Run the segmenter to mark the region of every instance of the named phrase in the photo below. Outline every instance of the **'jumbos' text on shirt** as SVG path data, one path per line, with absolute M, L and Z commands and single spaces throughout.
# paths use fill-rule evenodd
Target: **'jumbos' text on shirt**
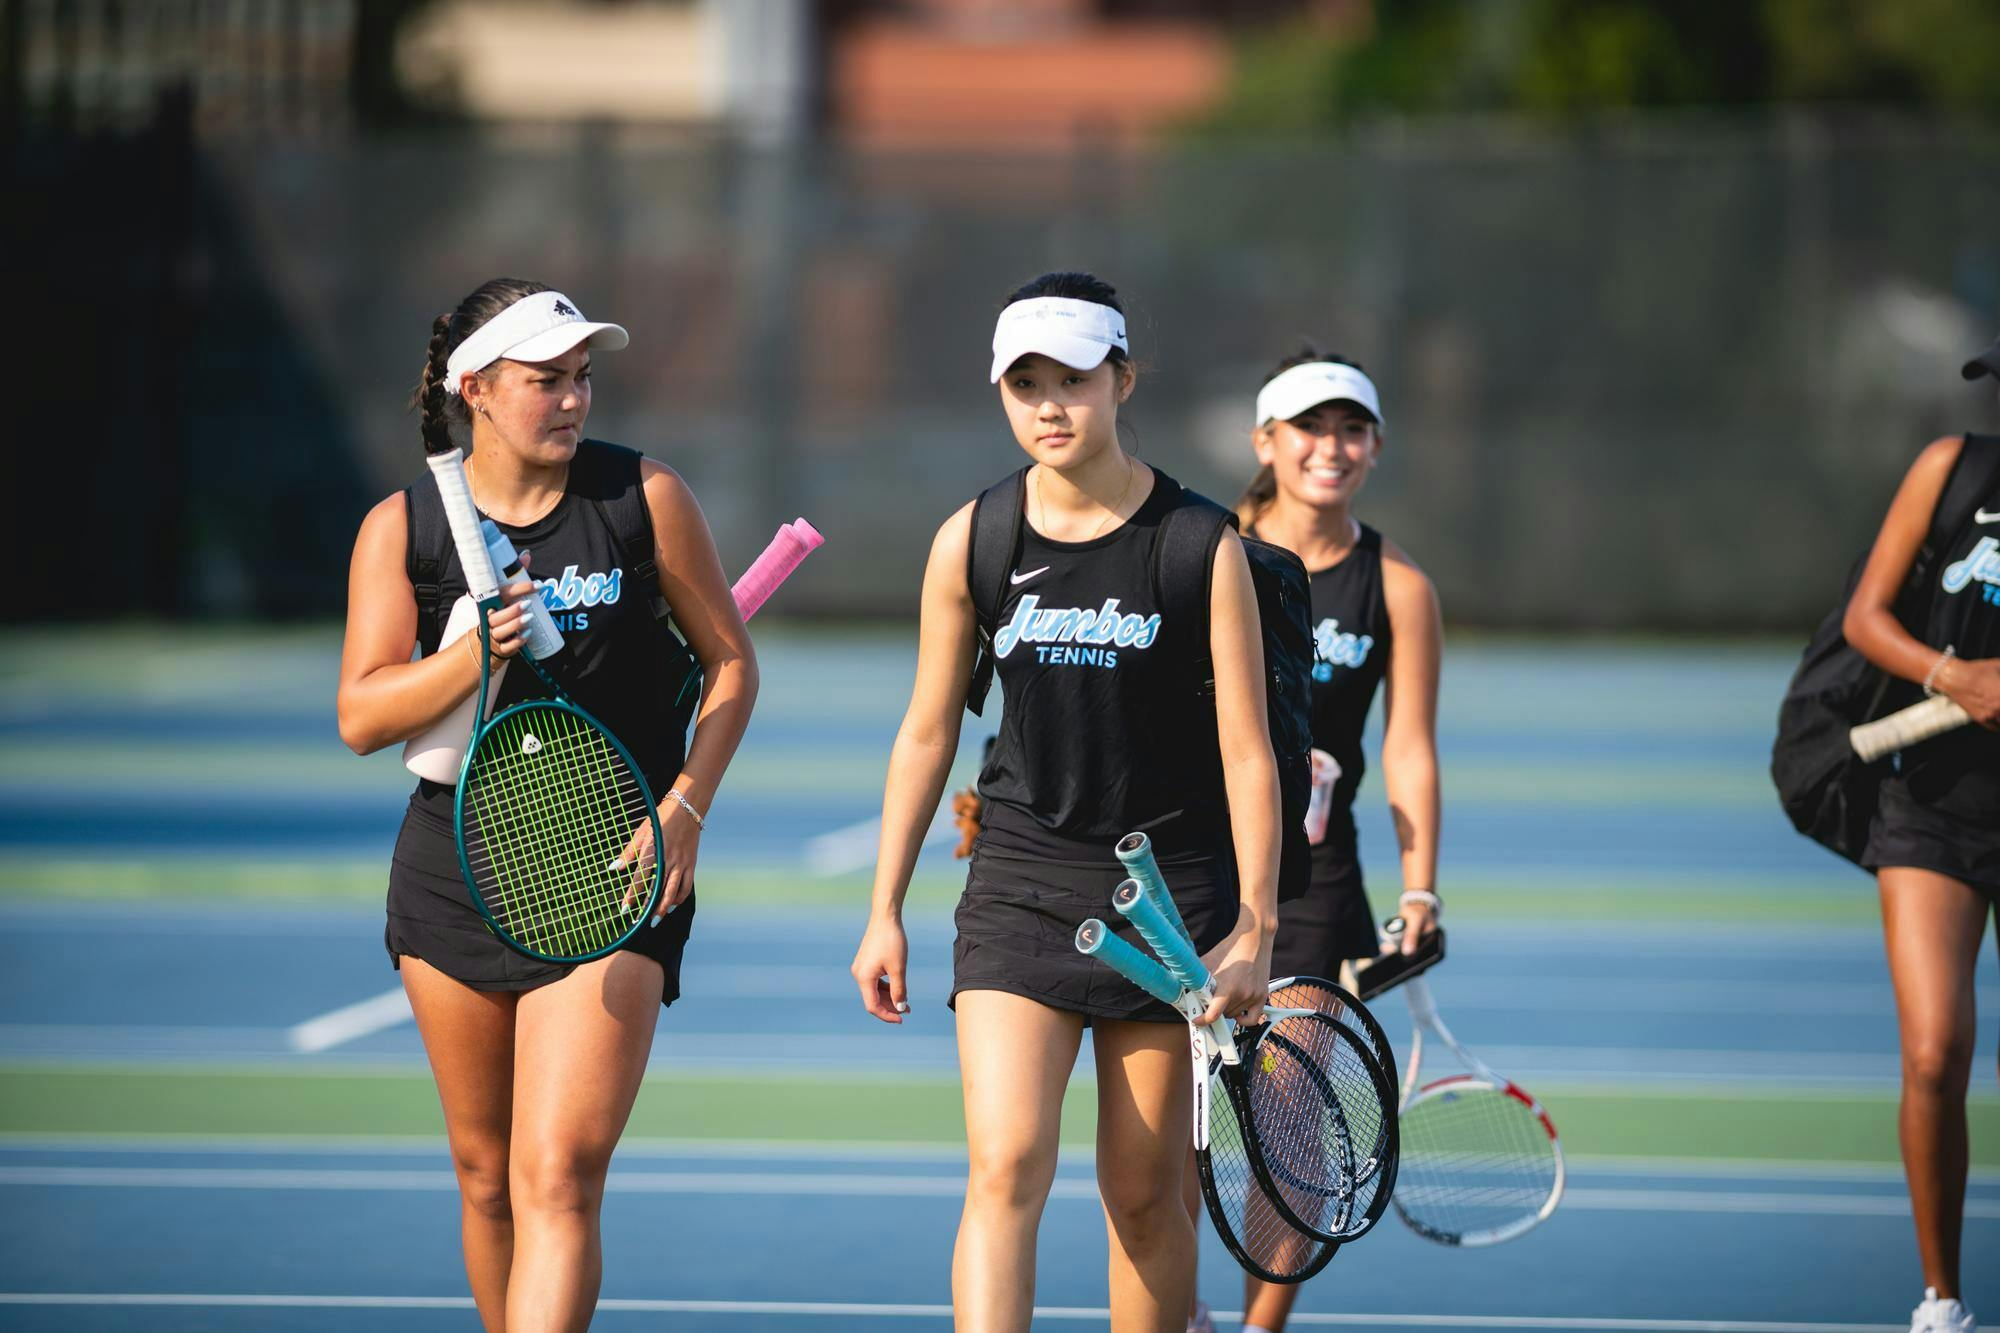
M 1943 590 L 1948 594 L 1956 594 L 1975 581 L 1985 585 L 1980 592 L 1988 603 L 2000 604 L 2000 538 L 1982 537 L 1965 558 L 1946 567 L 1942 579 Z
M 545 604 L 553 614 L 558 628 L 566 633 L 589 628 L 587 608 L 617 603 L 622 589 L 622 568 L 615 568 L 606 573 L 579 574 L 579 566 L 571 564 L 557 577 L 536 580 L 536 586 Z
M 1143 617 L 1135 613 L 1119 614 L 1119 599 L 1109 597 L 1100 608 L 1040 608 L 1038 595 L 1028 594 L 1019 600 L 1013 616 L 994 638 L 993 652 L 999 657 L 1007 657 L 1017 645 L 1080 645 L 1084 647 L 1037 647 L 1037 659 L 1044 664 L 1116 667 L 1116 648 L 1145 649 L 1156 640 L 1162 623 L 1158 613 Z

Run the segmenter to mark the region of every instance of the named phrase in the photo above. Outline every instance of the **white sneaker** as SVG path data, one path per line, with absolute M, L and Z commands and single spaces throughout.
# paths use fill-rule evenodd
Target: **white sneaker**
M 1187 1333 L 1216 1333 L 1209 1305 L 1197 1297 L 1193 1314 L 1187 1323 Z
M 1951 1298 L 1939 1298 L 1934 1288 L 1926 1287 L 1924 1301 L 1912 1312 L 1911 1333 L 1977 1333 L 1975 1317 L 1959 1300 Z

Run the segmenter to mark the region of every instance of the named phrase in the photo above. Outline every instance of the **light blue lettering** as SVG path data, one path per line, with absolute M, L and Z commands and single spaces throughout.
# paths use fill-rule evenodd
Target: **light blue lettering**
M 1948 566 L 1944 572 L 1941 585 L 1946 593 L 1957 594 L 1974 581 L 1990 584 L 2000 584 L 2000 539 L 1984 536 L 1963 559 Z

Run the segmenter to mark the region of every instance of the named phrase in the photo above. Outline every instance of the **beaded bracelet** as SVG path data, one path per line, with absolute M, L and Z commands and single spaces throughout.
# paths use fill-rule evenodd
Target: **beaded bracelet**
M 1922 684 L 1923 692 L 1926 697 L 1934 697 L 1937 692 L 1935 688 L 1936 679 L 1948 661 L 1955 656 L 1955 648 L 1948 644 L 1942 651 L 1926 675 Z
M 1434 915 L 1441 915 L 1441 900 L 1434 891 L 1420 890 L 1407 890 L 1402 893 L 1399 900 L 1399 905 L 1420 904 L 1428 907 Z

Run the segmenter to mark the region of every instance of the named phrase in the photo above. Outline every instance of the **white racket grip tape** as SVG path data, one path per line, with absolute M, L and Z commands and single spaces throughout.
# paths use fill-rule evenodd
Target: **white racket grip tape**
M 403 754 L 404 767 L 418 776 L 446 786 L 455 786 L 461 769 L 465 745 L 472 728 L 475 691 L 464 698 L 451 712 L 405 744 Z M 453 607 L 438 645 L 441 652 L 468 632 L 475 633 L 479 614 L 477 603 L 468 595 L 459 598 Z M 489 714 L 508 665 L 504 662 L 493 674 L 487 695 Z
M 824 544 L 824 537 L 802 517 L 781 527 L 763 552 L 737 581 L 732 590 L 740 615 L 747 621 L 812 551 Z
M 1850 742 L 1859 759 L 1871 763 L 1891 753 L 1968 723 L 1970 718 L 1963 708 L 1945 696 L 1939 695 L 1902 709 L 1876 721 L 1852 728 L 1850 732 Z
M 475 600 L 490 598 L 498 589 L 499 583 L 482 536 L 479 516 L 465 475 L 463 451 L 456 448 L 429 456 L 426 461 L 436 480 L 454 542 L 470 593 Z

